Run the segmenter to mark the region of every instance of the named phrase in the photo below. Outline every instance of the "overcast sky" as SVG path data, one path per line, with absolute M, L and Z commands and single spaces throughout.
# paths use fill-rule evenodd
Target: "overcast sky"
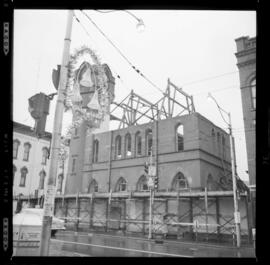
M 196 111 L 202 114 L 218 126 L 225 129 L 226 125 L 222 119 L 215 104 L 207 99 L 207 93 L 211 92 L 223 109 L 231 113 L 235 139 L 238 173 L 242 179 L 247 180 L 247 161 L 239 77 L 235 54 L 236 50 L 235 39 L 244 36 L 256 37 L 256 11 L 189 11 L 167 10 L 131 10 L 132 13 L 143 20 L 146 26 L 145 31 L 141 33 L 136 30 L 136 22 L 134 18 L 125 12 L 120 11 L 109 13 L 103 13 L 91 10 L 84 10 L 131 62 L 158 87 L 165 91 L 168 77 L 176 85 L 194 97 Z M 15 10 L 14 21 L 13 120 L 34 127 L 34 122 L 28 111 L 28 99 L 35 94 L 41 92 L 48 94 L 56 92 L 53 85 L 51 75 L 52 70 L 57 64 L 61 64 L 67 16 L 67 10 Z M 101 59 L 102 63 L 107 63 L 111 69 L 114 76 L 120 75 L 121 80 L 116 79 L 115 94 L 118 102 L 130 93 L 131 88 L 138 94 L 153 102 L 159 99 L 163 94 L 135 72 L 104 37 L 81 12 L 74 10 L 81 24 L 74 19 L 71 42 L 71 54 L 77 48 L 86 45 L 95 50 Z M 55 99 L 51 103 L 46 129 L 52 132 Z M 63 131 L 70 122 L 70 114 L 65 113 Z M 83 26 L 88 33 L 84 31 Z

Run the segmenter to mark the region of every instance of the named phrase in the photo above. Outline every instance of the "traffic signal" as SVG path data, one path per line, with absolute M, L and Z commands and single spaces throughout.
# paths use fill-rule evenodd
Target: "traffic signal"
M 52 81 L 54 86 L 57 91 L 58 89 L 60 77 L 61 65 L 57 65 L 57 69 L 53 69 L 52 74 Z
M 39 137 L 43 135 L 45 131 L 46 122 L 47 116 L 49 113 L 50 100 L 48 96 L 43 93 L 40 93 L 35 95 L 28 99 L 29 105 L 28 110 L 30 114 L 35 120 L 35 132 L 37 135 Z
M 146 174 L 147 176 L 149 172 L 149 166 L 146 162 L 144 166 L 144 171 Z
M 157 190 L 158 189 L 159 179 L 157 176 L 154 178 L 154 188 Z

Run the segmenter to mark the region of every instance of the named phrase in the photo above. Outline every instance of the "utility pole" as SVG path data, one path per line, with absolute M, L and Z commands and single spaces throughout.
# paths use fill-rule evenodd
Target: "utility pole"
M 52 138 L 51 160 L 47 184 L 47 190 L 45 196 L 41 238 L 40 252 L 40 256 L 48 256 L 49 252 L 49 246 L 51 234 L 51 228 L 54 205 L 56 179 L 58 163 L 58 158 L 60 146 L 62 126 L 63 115 L 64 109 L 64 93 L 66 89 L 67 77 L 67 68 L 69 60 L 71 38 L 73 15 L 74 15 L 73 10 L 69 10 L 68 13 L 66 31 L 64 42 L 64 48 L 62 58 L 59 87 L 58 88 L 58 96 L 55 111 L 54 122 Z
M 236 234 L 237 244 L 238 249 L 241 245 L 241 235 L 240 224 L 241 220 L 240 215 L 238 204 L 237 188 L 236 179 L 236 163 L 235 150 L 234 139 L 232 133 L 232 128 L 231 117 L 230 113 L 221 108 L 214 97 L 209 93 L 208 94 L 208 99 L 213 99 L 218 108 L 223 120 L 228 126 L 230 138 L 230 145 L 231 161 L 232 173 L 233 189 L 234 209 L 234 217 Z M 229 122 L 226 121 L 223 116 L 221 112 L 222 111 L 228 115 L 228 118 Z
M 152 208 L 154 197 L 154 193 L 153 188 L 154 190 L 153 186 L 149 186 L 150 190 L 150 194 L 149 209 L 149 234 L 148 238 L 151 239 L 152 239 Z M 150 169 L 152 170 L 152 151 L 151 149 L 150 160 L 150 164 L 149 168 Z M 153 178 L 149 173 L 149 177 L 150 178 L 152 178 L 152 182 L 153 182 Z M 149 171 L 149 172 L 150 173 L 150 171 L 150 170 Z M 152 147 L 151 148 L 152 150 Z
M 240 214 L 238 204 L 237 188 L 236 179 L 236 169 L 235 150 L 234 139 L 232 133 L 231 117 L 230 113 L 228 113 L 229 121 L 229 126 L 230 142 L 231 154 L 232 174 L 233 187 L 234 209 L 235 210 L 234 215 L 235 225 L 236 231 L 237 247 L 239 248 L 241 245 L 241 237 L 240 232 L 241 234 L 240 225 Z

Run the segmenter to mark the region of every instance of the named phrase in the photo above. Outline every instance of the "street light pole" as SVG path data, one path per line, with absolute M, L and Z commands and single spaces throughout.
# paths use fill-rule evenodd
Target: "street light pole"
M 240 214 L 238 204 L 237 190 L 236 179 L 236 172 L 235 153 L 235 148 L 233 136 L 232 132 L 231 117 L 230 113 L 228 113 L 229 120 L 229 124 L 230 142 L 231 155 L 232 175 L 233 187 L 234 207 L 234 211 L 235 209 L 234 216 L 236 232 L 237 247 L 239 247 L 241 246 L 240 225 Z
M 241 234 L 240 225 L 240 214 L 238 204 L 237 190 L 236 177 L 236 166 L 235 149 L 234 140 L 232 132 L 231 114 L 220 107 L 215 98 L 209 93 L 208 94 L 208 98 L 209 98 L 213 99 L 216 104 L 223 119 L 228 126 L 230 138 L 230 145 L 231 159 L 232 175 L 233 189 L 234 209 L 234 215 L 235 227 L 236 231 L 237 247 L 241 247 L 241 237 L 240 232 Z M 221 112 L 221 110 L 228 115 L 229 122 L 226 121 L 223 116 Z
M 150 186 L 150 193 L 149 210 L 149 233 L 148 238 L 151 239 L 152 239 L 152 209 L 154 193 L 153 188 L 154 187 Z M 150 157 L 150 165 L 149 169 L 151 168 L 152 171 L 152 150 L 149 152 L 151 152 Z M 152 176 L 149 170 L 149 177 L 152 178 Z
M 69 10 L 68 13 L 66 31 L 64 42 L 64 49 L 63 51 L 59 85 L 58 90 L 58 97 L 55 110 L 54 123 L 52 137 L 51 157 L 49 173 L 47 183 L 47 190 L 45 195 L 44 204 L 44 209 L 42 227 L 41 239 L 40 252 L 40 256 L 48 256 L 49 252 L 49 245 L 51 234 L 51 229 L 52 219 L 54 204 L 55 191 L 56 179 L 58 164 L 58 158 L 60 146 L 62 126 L 63 115 L 64 109 L 64 93 L 66 89 L 67 77 L 67 68 L 69 60 L 72 26 L 73 14 L 74 16 L 73 10 Z

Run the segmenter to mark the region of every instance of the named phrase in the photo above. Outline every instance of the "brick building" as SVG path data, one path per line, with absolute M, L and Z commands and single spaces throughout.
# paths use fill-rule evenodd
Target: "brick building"
M 236 39 L 237 51 L 235 54 L 237 59 L 237 65 L 239 69 L 240 83 L 242 102 L 243 113 L 245 132 L 248 162 L 249 184 L 254 186 L 256 182 L 256 136 L 255 132 L 256 126 L 256 37 L 250 38 L 246 36 Z
M 126 128 L 87 135 L 85 125 L 81 126 L 71 140 L 70 145 L 70 159 L 65 194 L 79 193 L 132 191 L 148 190 L 144 167 L 145 163 L 150 161 L 151 149 L 153 164 L 157 165 L 157 173 L 159 180 L 159 191 L 171 191 L 176 189 L 177 181 L 180 176 L 182 188 L 196 190 L 202 190 L 206 187 L 210 190 L 231 190 L 231 173 L 229 135 L 223 130 L 198 113 L 194 113 L 138 125 L 129 126 Z

